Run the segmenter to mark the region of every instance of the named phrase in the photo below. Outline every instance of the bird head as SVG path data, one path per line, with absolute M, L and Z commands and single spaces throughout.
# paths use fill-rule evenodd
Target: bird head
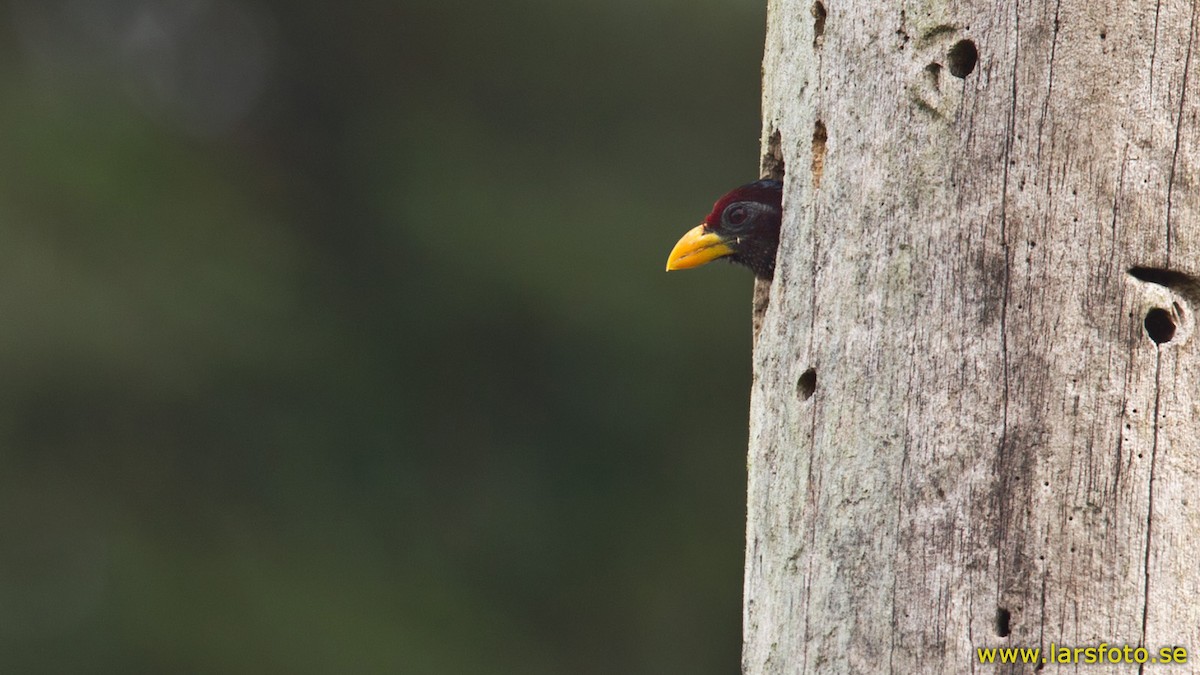
M 712 211 L 701 224 L 684 234 L 670 253 L 666 267 L 668 271 L 692 268 L 722 257 L 750 268 L 758 278 L 770 279 L 773 275 L 782 215 L 782 183 L 774 180 L 760 180 L 732 190 L 715 203 Z

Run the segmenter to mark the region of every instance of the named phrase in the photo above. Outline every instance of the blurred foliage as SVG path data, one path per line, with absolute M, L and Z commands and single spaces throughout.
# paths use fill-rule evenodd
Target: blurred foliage
M 763 3 L 678 0 L 291 3 L 220 0 L 12 0 L 0 6 L 0 471 L 0 668 L 3 672 L 444 673 L 730 673 L 739 662 L 751 275 L 724 265 L 668 276 L 662 270 L 667 251 L 723 190 L 756 177 Z

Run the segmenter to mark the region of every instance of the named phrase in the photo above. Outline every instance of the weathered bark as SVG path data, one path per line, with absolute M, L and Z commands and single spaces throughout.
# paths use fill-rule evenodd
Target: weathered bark
M 1200 361 L 1193 335 L 1200 267 L 1200 121 L 1197 117 L 1196 4 L 1177 0 L 1136 3 L 1113 0 L 919 2 L 829 0 L 823 10 L 808 0 L 771 0 L 764 69 L 764 146 L 777 142 L 786 169 L 784 228 L 776 273 L 754 349 L 743 664 L 746 674 L 1034 672 L 1034 666 L 980 666 L 975 648 L 1122 645 L 1200 649 Z M 1086 672 L 1132 672 L 1106 664 Z

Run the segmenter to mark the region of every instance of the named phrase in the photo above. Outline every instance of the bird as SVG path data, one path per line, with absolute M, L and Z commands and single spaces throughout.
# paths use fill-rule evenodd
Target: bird
M 739 187 L 729 192 L 716 201 L 711 212 L 702 223 L 684 234 L 670 252 L 666 266 L 667 272 L 698 267 L 720 257 L 749 268 L 757 278 L 769 280 L 773 277 L 782 217 L 782 182 L 775 180 L 763 179 Z

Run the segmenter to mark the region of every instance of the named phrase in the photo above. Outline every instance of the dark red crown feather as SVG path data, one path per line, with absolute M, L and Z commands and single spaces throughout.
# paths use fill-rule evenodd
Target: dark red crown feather
M 703 222 L 711 228 L 720 224 L 722 212 L 732 203 L 746 201 L 752 201 L 781 207 L 782 195 L 782 182 L 773 180 L 765 179 L 744 185 L 729 192 L 715 202 L 713 209 Z

